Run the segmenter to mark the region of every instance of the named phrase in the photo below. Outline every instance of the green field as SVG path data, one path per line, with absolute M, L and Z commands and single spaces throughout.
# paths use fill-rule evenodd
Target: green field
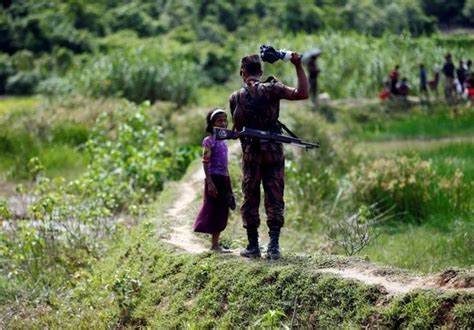
M 448 52 L 452 54 L 456 65 L 473 57 L 473 1 L 454 0 L 447 4 L 424 0 L 414 2 L 381 0 L 353 1 L 179 1 L 28 0 L 3 2 L 0 9 L 0 328 L 162 328 L 337 328 L 474 328 L 472 293 L 420 290 L 401 295 L 384 292 L 384 288 L 317 272 L 321 268 L 354 268 L 363 272 L 372 267 L 389 280 L 402 282 L 410 276 L 455 272 L 462 283 L 472 283 L 474 239 L 474 108 L 472 102 L 444 100 L 442 76 L 438 95 L 420 101 L 418 65 L 424 63 L 430 80 Z M 227 110 L 230 93 L 242 86 L 238 63 L 242 56 L 257 53 L 261 44 L 302 52 L 320 47 L 318 91 L 323 96 L 316 110 L 309 101 L 282 102 L 280 119 L 306 141 L 321 141 L 321 149 L 308 151 L 286 146 L 285 223 L 281 239 L 283 259 L 277 263 L 181 252 L 162 241 L 182 226 L 190 226 L 201 204 L 202 187 L 186 185 L 201 168 L 200 155 L 207 111 L 218 106 Z M 377 96 L 395 64 L 412 87 L 407 101 L 380 101 Z M 232 212 L 221 241 L 236 251 L 246 245 L 246 236 L 239 212 Z M 291 87 L 296 84 L 294 68 L 290 63 L 264 63 L 264 77 L 272 75 Z M 242 200 L 239 151 L 233 152 L 228 162 L 238 205 Z M 169 216 L 170 207 L 182 198 L 189 199 L 176 216 Z M 260 229 L 263 246 L 268 242 L 263 205 Z M 207 235 L 197 235 L 198 244 L 209 241 Z

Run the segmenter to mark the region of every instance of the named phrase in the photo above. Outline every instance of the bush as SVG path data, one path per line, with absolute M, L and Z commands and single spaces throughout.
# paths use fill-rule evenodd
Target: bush
M 54 76 L 43 80 L 39 83 L 37 88 L 37 92 L 45 95 L 50 97 L 57 96 L 61 97 L 73 93 L 75 89 L 74 81 L 71 81 L 71 79 Z
M 153 35 L 156 31 L 156 27 L 153 20 L 147 13 L 143 8 L 132 2 L 128 4 L 118 7 L 108 12 L 107 17 L 107 21 L 113 32 L 130 29 L 136 31 L 140 37 L 144 37 Z
M 22 50 L 18 52 L 11 56 L 11 58 L 14 68 L 18 71 L 32 71 L 34 68 L 34 55 L 31 51 L 27 50 Z
M 5 91 L 7 94 L 18 95 L 26 95 L 31 94 L 34 92 L 37 85 L 39 81 L 38 75 L 34 72 L 19 72 L 13 76 L 9 77 L 6 84 Z
M 206 54 L 203 66 L 203 70 L 208 78 L 210 79 L 210 84 L 222 84 L 228 81 L 237 71 L 236 62 L 233 55 L 231 51 L 223 51 L 218 48 L 213 48 Z
M 72 274 L 98 256 L 102 247 L 104 237 L 109 237 L 117 228 L 117 214 L 121 212 L 128 213 L 130 218 L 145 214 L 145 208 L 137 206 L 163 187 L 164 181 L 181 175 L 195 155 L 190 148 L 176 148 L 166 142 L 159 126 L 154 125 L 148 115 L 149 105 L 145 104 L 139 107 L 125 101 L 115 113 L 102 115 L 98 120 L 94 130 L 88 142 L 91 162 L 85 174 L 78 179 L 68 182 L 61 178 L 51 180 L 44 176 L 44 168 L 38 158 L 34 157 L 28 163 L 31 177 L 36 181 L 31 190 L 19 189 L 18 201 L 26 202 L 24 218 L 20 222 L 17 214 L 10 211 L 5 202 L 0 202 L 0 219 L 5 220 L 8 230 L 0 231 L 0 250 L 6 262 L 1 267 L 9 276 L 25 280 L 34 280 L 35 284 L 54 285 L 47 276 L 53 271 L 55 280 L 64 281 Z M 54 136 L 67 140 L 81 135 L 81 131 L 73 137 L 64 137 L 60 128 Z M 0 147 L 8 151 L 13 145 L 0 141 Z
M 417 156 L 409 158 L 405 156 L 401 156 L 396 158 L 383 158 L 363 163 L 352 169 L 349 175 L 349 179 L 352 185 L 352 192 L 354 199 L 358 202 L 369 204 L 380 203 L 380 207 L 385 210 L 394 207 L 394 211 L 413 217 L 419 220 L 423 219 L 429 212 L 430 202 L 433 200 L 437 186 L 437 179 L 436 172 L 430 161 L 423 161 Z
M 79 91 L 96 97 L 111 96 L 122 96 L 137 103 L 145 101 L 155 102 L 157 100 L 173 101 L 179 105 L 183 105 L 192 101 L 195 97 L 196 88 L 199 83 L 199 74 L 198 67 L 187 59 L 186 55 L 176 55 L 172 57 L 163 53 L 159 47 L 142 47 L 125 51 L 120 49 L 109 54 L 91 58 L 80 71 L 75 71 L 68 77 L 72 84 L 77 83 Z
M 355 156 L 343 141 L 336 141 L 332 135 L 327 131 L 322 123 L 325 119 L 314 114 L 299 109 L 291 114 L 291 119 L 282 120 L 302 139 L 313 142 L 320 141 L 322 148 L 315 150 L 294 149 L 287 155 L 286 168 L 286 186 L 288 218 L 298 226 L 314 229 L 325 209 L 327 200 L 332 200 L 337 193 L 339 182 L 338 177 L 347 171 L 348 163 L 355 161 Z M 309 120 L 309 116 L 318 118 Z
M 4 94 L 6 89 L 6 84 L 9 77 L 10 76 L 14 74 L 14 70 L 11 61 L 10 57 L 6 54 L 0 53 L 0 94 Z
M 54 59 L 55 65 L 59 72 L 62 73 L 66 72 L 72 65 L 73 63 L 73 52 L 66 48 L 60 47 L 59 47 L 54 50 Z
M 84 125 L 73 123 L 63 123 L 53 128 L 51 133 L 52 137 L 52 142 L 56 144 L 65 144 L 73 146 L 78 146 L 86 143 L 88 139 L 89 132 L 88 128 Z
M 453 208 L 457 212 L 463 214 L 469 214 L 472 207 L 472 198 L 474 190 L 474 183 L 465 178 L 464 173 L 457 168 L 452 178 L 441 178 L 439 185 L 440 190 L 438 199 L 441 205 L 444 204 L 449 204 L 446 206 Z
M 176 177 L 182 173 L 192 159 L 192 155 L 181 149 L 172 149 L 163 136 L 161 127 L 154 125 L 148 115 L 149 104 L 143 104 L 137 108 L 131 104 L 125 103 L 120 110 L 110 114 L 104 114 L 100 116 L 87 144 L 88 149 L 91 156 L 91 163 L 85 178 L 94 182 L 91 186 L 92 191 L 106 191 L 108 196 L 114 201 L 115 207 L 122 207 L 135 198 L 144 198 L 145 194 L 161 190 L 165 181 Z

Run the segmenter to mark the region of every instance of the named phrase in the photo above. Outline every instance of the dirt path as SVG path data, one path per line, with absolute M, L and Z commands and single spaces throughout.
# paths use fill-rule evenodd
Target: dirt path
M 380 268 L 365 265 L 360 267 L 321 268 L 316 271 L 333 274 L 345 278 L 360 281 L 368 285 L 377 285 L 382 286 L 388 295 L 394 295 L 405 294 L 413 290 L 426 289 L 436 289 L 444 291 L 462 291 L 474 294 L 474 277 L 460 271 L 454 270 L 448 270 L 444 272 L 428 276 L 410 277 L 404 277 L 388 274 Z M 204 175 L 201 167 L 198 167 L 190 176 L 188 180 L 180 182 L 176 189 L 179 191 L 178 197 L 174 202 L 173 206 L 166 214 L 172 221 L 172 225 L 170 237 L 165 241 L 188 253 L 201 253 L 209 250 L 198 237 L 192 231 L 192 219 L 189 219 L 185 212 L 198 196 L 198 192 L 202 189 L 202 183 L 204 179 Z M 240 146 L 236 143 L 229 148 L 229 153 L 237 153 Z M 238 251 L 233 251 L 232 255 L 238 256 Z
M 176 246 L 189 253 L 200 253 L 207 250 L 202 243 L 193 233 L 191 220 L 186 218 L 186 213 L 184 212 L 197 197 L 197 193 L 198 189 L 202 189 L 202 183 L 204 179 L 204 174 L 202 168 L 200 167 L 193 172 L 188 181 L 182 181 L 177 188 L 179 195 L 172 207 L 165 215 L 169 217 L 173 220 L 172 232 L 169 238 L 165 240 L 167 242 Z
M 380 274 L 380 269 L 345 268 L 341 269 L 333 268 L 320 269 L 321 272 L 335 274 L 344 278 L 357 280 L 369 285 L 378 285 L 383 287 L 389 295 L 404 294 L 416 290 L 420 290 L 435 289 L 445 291 L 457 291 L 468 292 L 474 295 L 474 278 L 468 277 L 460 271 L 454 270 L 448 270 L 434 275 L 426 276 L 411 277 L 402 279 Z

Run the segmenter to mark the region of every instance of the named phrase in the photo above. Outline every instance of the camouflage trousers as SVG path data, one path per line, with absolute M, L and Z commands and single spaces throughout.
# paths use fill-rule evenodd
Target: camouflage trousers
M 258 145 L 251 145 L 243 146 L 242 165 L 243 178 L 242 185 L 242 191 L 244 196 L 244 200 L 241 209 L 241 214 L 243 221 L 244 228 L 258 228 L 260 224 L 259 208 L 260 204 L 260 185 L 263 184 L 264 196 L 264 204 L 267 217 L 267 224 L 270 229 L 280 229 L 284 223 L 284 164 L 285 160 L 282 145 L 278 143 L 266 143 Z

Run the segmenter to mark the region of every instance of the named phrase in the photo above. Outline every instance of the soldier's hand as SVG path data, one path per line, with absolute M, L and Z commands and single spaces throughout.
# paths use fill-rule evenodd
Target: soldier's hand
M 301 64 L 301 57 L 298 53 L 294 52 L 291 55 L 291 61 L 290 59 L 291 63 L 292 63 L 296 66 L 300 66 Z

